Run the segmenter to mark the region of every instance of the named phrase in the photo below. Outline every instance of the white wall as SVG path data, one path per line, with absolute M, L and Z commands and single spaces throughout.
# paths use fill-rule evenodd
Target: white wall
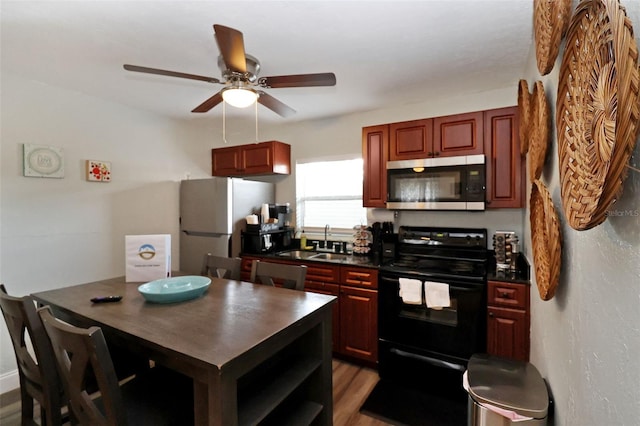
M 555 297 L 547 302 L 540 300 L 534 278 L 531 290 L 531 360 L 550 384 L 556 405 L 556 425 L 593 426 L 638 425 L 640 421 L 640 364 L 638 358 L 640 344 L 640 173 L 631 171 L 624 187 L 623 196 L 611 209 L 621 215 L 611 217 L 604 223 L 589 231 L 575 231 L 567 224 L 562 209 L 559 180 L 557 141 L 554 127 L 552 141 L 542 179 L 549 189 L 560 219 L 563 238 L 562 269 L 559 285 Z M 524 77 L 532 88 L 535 81 L 543 81 L 554 121 L 562 50 L 551 73 L 543 77 L 539 76 L 533 55 Z M 636 42 L 640 45 L 640 2 L 622 1 L 635 27 Z M 637 143 L 631 164 L 640 169 L 640 143 Z M 529 237 L 526 245 L 528 259 L 533 258 Z M 528 238 L 530 231 L 527 219 L 525 232 Z
M 11 294 L 17 295 L 117 276 L 124 275 L 124 235 L 129 234 L 170 233 L 175 254 L 178 241 L 178 182 L 188 171 L 193 177 L 210 175 L 210 160 L 196 149 L 197 140 L 184 123 L 174 122 L 83 95 L 29 81 L 2 71 L 1 142 L 0 280 Z M 56 146 L 64 149 L 65 175 L 63 179 L 22 177 L 22 147 L 24 143 Z M 3 324 L 0 328 L 0 393 L 6 391 L 6 386 L 17 385 L 15 360 L 6 328 Z M 86 182 L 83 162 L 88 159 L 110 161 L 112 165 L 112 181 L 108 183 Z M 174 269 L 179 264 L 174 257 Z

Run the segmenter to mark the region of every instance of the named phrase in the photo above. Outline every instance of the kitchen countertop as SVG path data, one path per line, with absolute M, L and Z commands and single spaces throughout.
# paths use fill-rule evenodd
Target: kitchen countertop
M 242 255 L 258 257 L 288 260 L 296 260 L 308 262 L 328 263 L 337 265 L 365 267 L 378 269 L 381 265 L 377 257 L 322 251 L 292 249 L 275 253 L 261 254 L 254 254 L 246 253 Z M 495 258 L 492 251 L 489 251 L 488 269 L 487 276 L 487 281 L 497 281 L 517 283 L 530 284 L 530 266 L 526 258 L 520 253 L 518 257 L 517 264 L 518 268 L 515 272 L 507 271 L 496 271 Z M 315 257 L 319 255 L 326 255 L 330 258 Z
M 275 253 L 263 254 L 253 254 L 245 253 L 244 255 L 259 257 L 280 259 L 285 260 L 294 260 L 334 264 L 348 266 L 355 266 L 371 268 L 379 268 L 379 263 L 375 257 L 324 251 L 302 250 L 294 249 L 292 250 L 287 250 Z
M 495 257 L 491 254 L 489 261 L 489 268 L 487 276 L 488 281 L 497 281 L 517 283 L 526 284 L 530 284 L 530 266 L 525 256 L 520 252 L 516 263 L 517 267 L 517 270 L 513 272 L 509 271 L 496 271 Z

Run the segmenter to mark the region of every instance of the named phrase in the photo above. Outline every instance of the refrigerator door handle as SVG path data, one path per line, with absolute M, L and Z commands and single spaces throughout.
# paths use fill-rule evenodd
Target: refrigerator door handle
M 187 235 L 191 236 L 210 237 L 220 237 L 229 235 L 230 234 L 220 233 L 205 232 L 193 231 L 183 230 L 182 232 Z

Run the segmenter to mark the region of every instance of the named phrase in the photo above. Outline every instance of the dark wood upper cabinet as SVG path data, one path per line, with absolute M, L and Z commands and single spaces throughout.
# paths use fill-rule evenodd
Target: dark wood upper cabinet
M 212 149 L 212 176 L 234 176 L 239 177 L 253 175 L 265 175 L 274 174 L 289 175 L 291 170 L 290 161 L 290 145 L 276 141 L 269 141 L 260 143 Z
M 484 149 L 486 158 L 487 194 L 487 208 L 524 208 L 525 186 L 525 166 L 524 159 L 520 154 L 520 146 L 517 115 L 517 106 L 484 111 Z
M 484 154 L 483 135 L 483 111 L 433 118 L 434 145 L 433 152 L 435 156 L 448 156 Z
M 390 134 L 389 157 L 389 161 L 425 158 L 433 155 L 433 119 L 424 119 L 422 120 L 417 120 L 390 124 Z
M 389 137 L 389 125 L 380 125 L 363 128 L 362 135 L 363 169 L 363 207 L 383 208 L 386 206 L 387 190 L 387 181 L 386 164 L 388 159 Z
M 438 157 L 484 154 L 486 163 L 486 180 L 487 208 L 524 208 L 526 164 L 520 154 L 520 146 L 517 116 L 517 107 L 510 107 L 418 120 L 365 127 L 362 134 L 364 168 L 363 197 L 363 207 L 386 208 L 387 176 L 386 161 L 405 160 Z

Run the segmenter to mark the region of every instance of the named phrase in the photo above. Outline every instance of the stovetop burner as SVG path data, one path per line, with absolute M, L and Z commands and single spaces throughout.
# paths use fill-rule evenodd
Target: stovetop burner
M 426 278 L 437 276 L 483 280 L 486 276 L 487 250 L 486 246 L 487 236 L 487 229 L 447 228 L 415 227 L 400 227 L 396 249 L 396 257 L 382 266 L 383 270 L 396 273 Z

